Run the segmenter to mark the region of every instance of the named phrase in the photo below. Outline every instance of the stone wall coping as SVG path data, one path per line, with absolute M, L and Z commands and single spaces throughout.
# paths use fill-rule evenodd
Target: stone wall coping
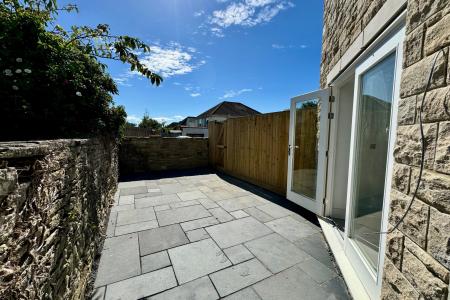
M 64 147 L 71 147 L 83 145 L 91 143 L 95 143 L 94 140 L 96 139 L 57 139 L 55 140 L 47 140 L 25 141 L 20 141 L 0 142 L 0 159 L 14 158 L 23 157 L 28 157 L 47 155 L 50 151 Z

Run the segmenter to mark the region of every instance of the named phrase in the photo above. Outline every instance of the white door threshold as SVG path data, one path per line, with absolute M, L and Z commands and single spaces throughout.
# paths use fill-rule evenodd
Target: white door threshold
M 363 300 L 366 299 L 370 300 L 369 296 L 361 282 L 357 274 L 350 263 L 350 262 L 345 254 L 343 246 L 343 241 L 340 236 L 337 229 L 330 224 L 324 221 L 319 218 L 318 219 L 323 231 L 323 233 L 334 256 L 336 262 L 343 276 L 345 282 L 353 299 Z

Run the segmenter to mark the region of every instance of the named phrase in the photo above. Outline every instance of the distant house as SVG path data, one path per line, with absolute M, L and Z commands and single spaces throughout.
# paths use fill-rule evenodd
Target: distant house
M 196 117 L 188 117 L 180 122 L 180 126 L 183 132 L 183 135 L 195 137 L 208 137 L 208 122 L 213 121 L 223 121 L 229 118 L 234 117 L 239 117 L 259 114 L 261 113 L 239 102 L 234 102 L 224 101 L 202 113 Z

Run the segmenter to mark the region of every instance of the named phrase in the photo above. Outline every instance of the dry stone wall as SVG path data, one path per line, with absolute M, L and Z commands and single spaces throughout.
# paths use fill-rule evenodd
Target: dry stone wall
M 154 171 L 176 170 L 202 168 L 208 166 L 208 139 L 200 138 L 170 138 L 152 137 L 148 138 L 140 137 L 129 137 L 123 139 L 120 146 L 119 157 L 120 175 L 129 175 Z
M 117 143 L 113 140 L 91 139 L 93 140 L 63 140 L 17 143 L 0 143 L 0 299 L 83 299 L 91 273 L 94 259 L 99 253 L 105 230 L 105 223 L 117 185 Z
M 417 198 L 403 223 L 392 233 L 388 235 L 386 255 L 383 277 L 382 299 L 449 299 L 450 255 L 450 66 L 449 62 L 450 30 L 450 2 L 446 0 L 408 0 L 407 7 L 406 36 L 404 44 L 404 54 L 399 106 L 397 137 L 395 148 L 395 160 L 389 219 L 390 226 L 394 225 L 404 213 L 414 191 L 419 172 L 421 143 L 419 130 L 418 115 L 429 72 L 435 53 L 443 48 L 444 54 L 439 57 L 432 79 L 431 90 L 427 93 L 423 109 L 424 131 L 426 144 L 425 169 L 419 188 Z M 358 0 L 326 0 L 325 4 L 321 78 L 321 85 L 325 87 L 327 74 L 339 60 L 356 37 L 385 2 L 385 0 L 364 1 Z

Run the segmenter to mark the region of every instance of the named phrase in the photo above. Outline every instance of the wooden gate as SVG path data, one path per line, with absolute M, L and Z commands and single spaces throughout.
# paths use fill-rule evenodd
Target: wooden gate
M 226 173 L 254 184 L 283 195 L 286 195 L 288 141 L 289 131 L 289 111 L 279 112 L 246 117 L 230 118 L 222 123 L 212 122 L 209 123 L 209 159 L 212 166 Z

